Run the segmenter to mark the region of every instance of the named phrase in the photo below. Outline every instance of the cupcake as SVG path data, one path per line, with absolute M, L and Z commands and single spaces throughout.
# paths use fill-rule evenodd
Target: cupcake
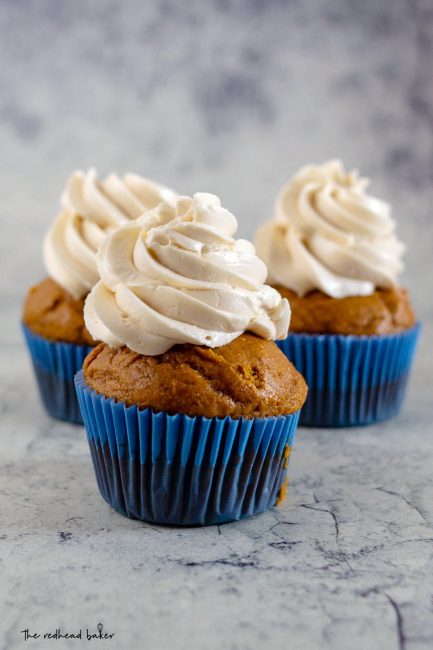
M 275 217 L 261 226 L 257 232 L 256 245 L 258 254 L 269 267 L 268 282 L 290 301 L 292 311 L 291 334 L 278 345 L 305 377 L 309 387 L 309 394 L 301 416 L 301 424 L 312 426 L 340 426 L 363 425 L 386 419 L 397 414 L 402 403 L 419 332 L 407 291 L 399 286 L 398 278 L 403 269 L 402 258 L 405 246 L 397 239 L 389 204 L 366 193 L 368 180 L 360 177 L 356 171 L 346 172 L 339 160 L 332 160 L 320 166 L 305 166 L 281 190 L 276 200 Z
M 101 279 L 87 296 L 84 312 L 86 325 L 93 338 L 102 342 L 85 358 L 83 370 L 76 375 L 76 385 L 99 489 L 104 499 L 119 512 L 130 517 L 163 524 L 198 525 L 221 523 L 253 515 L 274 505 L 282 493 L 299 412 L 307 394 L 304 380 L 272 340 L 286 337 L 290 318 L 289 303 L 264 282 L 268 272 L 249 241 L 233 239 L 238 226 L 235 217 L 221 206 L 217 196 L 197 193 L 194 198 L 180 197 L 174 208 L 164 203 L 140 219 L 117 230 L 104 241 L 96 259 Z
M 89 291 L 99 278 L 96 266 L 96 250 L 107 234 L 122 224 L 137 217 L 163 200 L 174 201 L 176 195 L 171 190 L 134 174 L 128 174 L 122 179 L 113 174 L 102 181 L 98 180 L 95 170 L 91 169 L 86 173 L 76 172 L 70 178 L 62 198 L 62 209 L 45 237 L 43 249 L 44 262 L 49 277 L 30 289 L 26 298 L 23 311 L 23 326 L 25 338 L 30 352 L 42 400 L 49 414 L 57 418 L 77 423 L 82 423 L 74 386 L 74 375 L 81 367 L 85 357 L 96 343 L 85 326 L 83 315 L 84 300 Z

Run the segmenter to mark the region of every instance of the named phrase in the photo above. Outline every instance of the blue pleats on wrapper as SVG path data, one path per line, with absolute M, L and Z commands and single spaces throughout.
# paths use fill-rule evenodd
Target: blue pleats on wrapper
M 84 359 L 93 348 L 89 346 L 50 341 L 33 332 L 24 325 L 22 327 L 25 339 L 30 353 L 41 398 L 46 410 L 52 417 L 74 423 L 83 424 L 74 384 L 74 376 L 82 367 Z
M 417 325 L 412 328 L 399 334 L 376 336 L 359 336 L 291 334 L 283 341 L 276 341 L 279 347 L 305 378 L 309 389 L 306 402 L 301 411 L 300 424 L 305 426 L 326 427 L 341 427 L 365 425 L 387 419 L 397 414 L 402 404 L 421 326 Z
M 99 489 L 104 499 L 119 512 L 129 517 L 155 523 L 175 525 L 206 525 L 224 523 L 257 514 L 275 505 L 286 477 L 288 454 L 292 446 L 300 412 L 292 415 L 259 419 L 205 418 L 140 409 L 105 397 L 90 389 L 79 371 L 75 381 Z

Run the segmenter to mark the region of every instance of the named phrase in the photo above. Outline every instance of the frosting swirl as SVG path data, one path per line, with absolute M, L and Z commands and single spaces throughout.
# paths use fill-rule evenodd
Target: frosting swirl
M 115 228 L 124 223 L 136 218 L 162 201 L 174 202 L 177 195 L 168 188 L 134 174 L 126 174 L 122 179 L 113 173 L 100 182 L 94 169 L 90 169 L 85 173 L 77 171 L 69 178 L 66 189 L 62 197 L 62 210 L 46 234 L 43 247 L 44 264 L 49 275 L 75 298 L 83 297 L 99 279 L 96 264 L 96 251 L 107 234 Z
M 371 294 L 376 287 L 389 288 L 396 286 L 398 276 L 403 269 L 402 258 L 404 247 L 394 234 L 395 224 L 391 216 L 389 204 L 370 195 L 365 191 L 369 181 L 359 176 L 357 171 L 346 172 L 339 160 L 331 160 L 320 166 L 305 166 L 281 190 L 276 201 L 274 219 L 263 224 L 258 231 L 256 242 L 257 252 L 269 267 L 268 281 L 273 284 L 280 284 L 302 295 L 314 289 L 318 289 L 334 298 Z
M 236 218 L 221 206 L 219 198 L 211 194 L 199 193 L 192 198 L 179 197 L 175 208 L 164 202 L 134 222 L 117 229 L 103 243 L 97 256 L 98 269 L 101 277 L 86 299 L 84 314 L 86 325 L 94 338 L 114 347 L 125 345 L 135 352 L 151 356 L 163 353 L 176 344 L 189 343 L 214 347 L 225 345 L 247 330 L 267 339 L 285 338 L 290 318 L 289 304 L 276 290 L 264 284 L 267 273 L 266 265 L 255 255 L 255 248 L 249 241 L 232 238 L 238 228 Z

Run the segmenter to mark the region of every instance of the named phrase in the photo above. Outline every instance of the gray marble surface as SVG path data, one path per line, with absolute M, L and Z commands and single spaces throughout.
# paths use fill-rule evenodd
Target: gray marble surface
M 100 620 L 114 639 L 96 643 L 117 649 L 254 650 L 261 648 L 307 650 L 428 650 L 433 644 L 432 349 L 433 345 L 431 284 L 433 176 L 433 8 L 430 0 L 313 1 L 249 0 L 115 2 L 111 1 L 3 0 L 0 4 L 0 178 L 2 183 L 0 305 L 0 649 L 80 647 L 80 641 L 23 641 L 22 629 L 33 632 L 93 630 Z M 70 170 L 95 164 L 101 172 L 132 170 L 155 177 L 183 191 L 214 190 L 239 218 L 241 235 L 250 237 L 259 221 L 270 214 L 275 191 L 299 164 L 339 156 L 374 178 L 373 190 L 392 201 L 400 233 L 408 245 L 406 279 L 425 329 L 404 411 L 396 420 L 361 430 L 299 430 L 291 463 L 289 496 L 283 506 L 248 521 L 205 529 L 170 529 L 129 521 L 112 511 L 98 495 L 83 429 L 49 420 L 41 409 L 18 326 L 22 298 L 28 286 L 43 276 L 39 240 L 56 212 L 59 194 Z

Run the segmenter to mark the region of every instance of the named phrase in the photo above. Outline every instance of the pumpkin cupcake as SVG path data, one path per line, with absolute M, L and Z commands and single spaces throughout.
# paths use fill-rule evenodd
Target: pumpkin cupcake
M 274 505 L 281 494 L 300 409 L 306 397 L 306 382 L 272 340 L 286 337 L 290 316 L 289 303 L 274 289 L 264 284 L 268 270 L 256 256 L 252 243 L 234 238 L 237 227 L 236 217 L 222 207 L 216 195 L 196 194 L 193 198 L 179 197 L 175 209 L 165 203 L 136 221 L 117 230 L 104 241 L 96 259 L 101 279 L 87 296 L 84 312 L 86 325 L 93 338 L 102 341 L 85 359 L 83 371 L 77 374 L 76 385 L 100 493 L 109 504 L 127 516 L 153 522 L 178 525 L 199 525 L 221 523 L 256 514 Z
M 54 417 L 72 422 L 82 423 L 73 382 L 74 375 L 82 366 L 83 361 L 95 342 L 85 326 L 83 315 L 84 300 L 89 291 L 99 278 L 96 266 L 96 250 L 106 235 L 120 225 L 138 216 L 164 199 L 173 201 L 176 195 L 171 190 L 134 174 L 128 174 L 122 179 L 112 173 L 103 181 L 98 180 L 95 170 L 91 169 L 87 173 L 75 172 L 70 178 L 62 198 L 62 210 L 48 231 L 44 241 L 43 254 L 48 277 L 29 290 L 24 304 L 23 317 L 24 334 L 31 356 L 42 400 L 48 413 Z
M 261 226 L 257 234 L 256 245 L 258 253 L 268 266 L 268 282 L 290 301 L 292 311 L 291 334 L 278 344 L 305 376 L 309 386 L 309 395 L 301 416 L 301 424 L 315 426 L 344 426 L 368 424 L 391 417 L 400 410 L 419 332 L 407 291 L 398 285 L 398 278 L 403 269 L 402 258 L 404 247 L 395 234 L 395 227 L 389 204 L 366 193 L 368 182 L 355 171 L 347 173 L 339 160 L 332 160 L 322 165 L 304 167 L 283 187 L 277 198 L 274 218 Z

